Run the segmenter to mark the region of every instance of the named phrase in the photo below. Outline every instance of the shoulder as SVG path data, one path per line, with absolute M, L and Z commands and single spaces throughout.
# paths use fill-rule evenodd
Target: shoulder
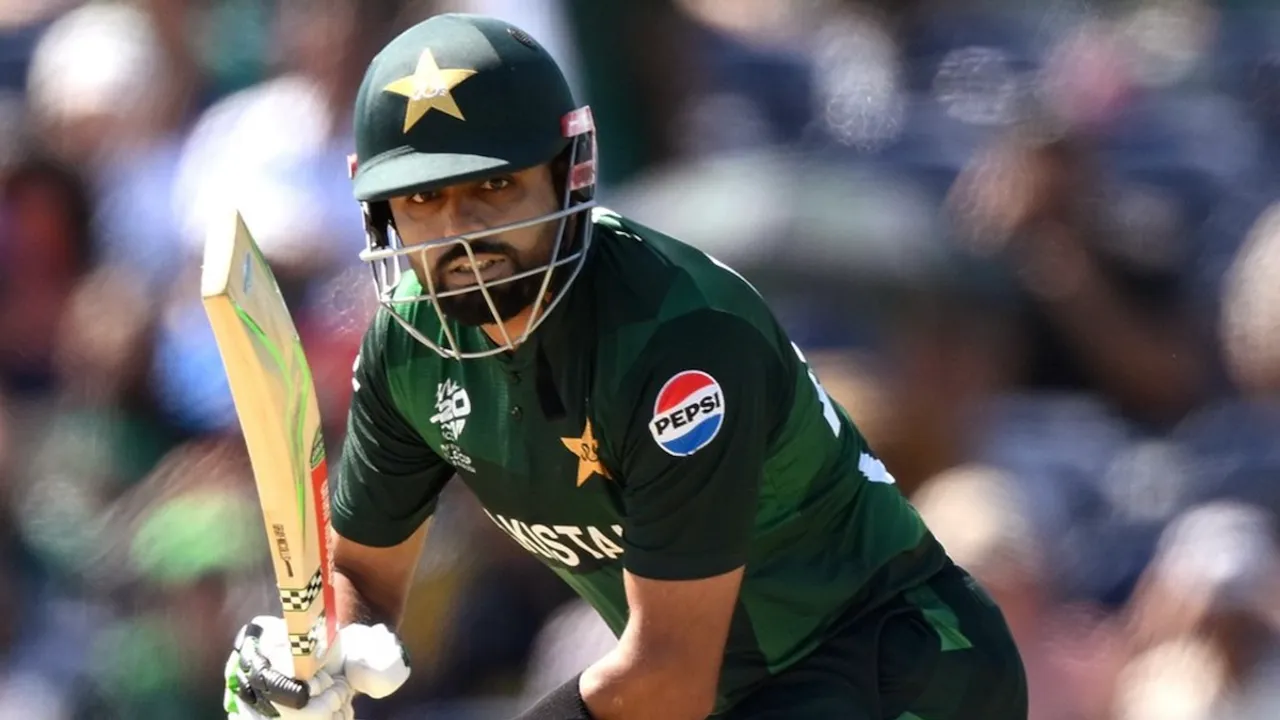
M 700 308 L 657 323 L 640 344 L 624 351 L 625 360 L 619 363 L 620 372 L 613 378 L 612 397 L 624 399 L 622 410 L 629 414 L 637 401 L 642 406 L 665 405 L 670 398 L 690 396 L 698 391 L 718 392 L 722 387 L 781 399 L 787 386 L 788 356 L 780 351 L 781 336 L 751 323 L 739 315 L 711 308 Z
M 686 343 L 713 343 L 726 335 L 754 337 L 772 346 L 781 340 L 781 332 L 769 307 L 753 286 L 733 269 L 701 251 L 659 231 L 610 211 L 599 211 L 594 215 L 596 267 L 592 280 L 602 339 L 614 339 L 632 353 L 665 336 L 680 335 Z
M 392 390 L 401 388 L 407 378 L 431 375 L 430 359 L 438 357 L 414 338 L 402 322 L 416 323 L 413 306 L 397 306 L 396 312 L 402 314 L 400 319 L 387 306 L 380 306 L 365 331 L 354 370 L 358 382 L 376 378 L 379 383 Z
M 701 305 L 738 310 L 764 306 L 755 289 L 737 272 L 703 251 L 649 226 L 611 211 L 598 209 L 593 215 L 597 248 L 603 274 L 610 276 L 610 282 L 620 280 L 643 295 L 660 295 L 664 305 L 673 304 L 696 307 Z
M 364 333 L 358 357 L 362 366 L 379 366 L 384 368 L 388 365 L 387 360 L 397 354 L 400 335 L 406 334 L 395 321 L 390 311 L 384 306 L 379 306 Z
M 788 401 L 793 359 L 790 344 L 762 297 L 743 277 L 706 254 L 667 235 L 615 214 L 596 219 L 597 265 L 592 277 L 598 331 L 595 397 L 610 398 L 601 408 L 607 420 L 629 427 L 637 407 L 682 408 L 725 393 L 733 395 L 749 392 L 782 407 Z

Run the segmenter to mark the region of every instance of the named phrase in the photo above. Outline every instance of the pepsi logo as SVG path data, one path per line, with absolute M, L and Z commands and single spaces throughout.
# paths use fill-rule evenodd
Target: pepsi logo
M 649 424 L 651 434 L 660 447 L 669 454 L 680 457 L 690 455 L 711 443 L 723 423 L 725 407 L 722 389 L 714 378 L 705 372 L 690 370 L 677 373 L 663 385 L 656 398 L 653 418 Z

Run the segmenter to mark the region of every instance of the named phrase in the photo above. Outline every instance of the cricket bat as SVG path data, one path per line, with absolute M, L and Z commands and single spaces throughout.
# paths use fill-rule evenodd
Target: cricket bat
M 307 703 L 306 681 L 313 677 L 334 645 L 337 631 L 331 565 L 326 457 L 318 403 L 309 366 L 291 315 L 271 270 L 238 211 L 211 229 L 206 237 L 201 282 L 202 300 L 216 339 L 254 473 L 292 655 L 292 668 L 273 668 L 304 682 L 279 688 L 283 704 Z M 279 675 L 272 684 L 289 683 L 288 675 Z

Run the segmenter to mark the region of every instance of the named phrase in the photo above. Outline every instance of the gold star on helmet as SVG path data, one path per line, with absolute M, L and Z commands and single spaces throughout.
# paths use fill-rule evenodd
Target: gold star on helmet
M 611 477 L 598 458 L 598 443 L 594 436 L 591 425 L 588 419 L 581 437 L 560 438 L 568 450 L 579 458 L 577 473 L 577 486 L 581 487 L 589 479 L 592 474 L 598 474 L 607 479 Z
M 433 108 L 465 122 L 465 117 L 451 94 L 455 87 L 477 72 L 470 69 L 440 69 L 430 49 L 425 49 L 421 54 L 413 74 L 396 80 L 386 86 L 383 90 L 408 98 L 403 129 L 406 133 Z

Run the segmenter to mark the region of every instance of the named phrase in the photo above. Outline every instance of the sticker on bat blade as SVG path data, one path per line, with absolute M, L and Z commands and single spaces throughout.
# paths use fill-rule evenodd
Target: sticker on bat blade
M 242 277 L 242 288 L 244 293 L 248 294 L 252 285 L 253 277 L 252 271 L 253 267 L 253 255 L 250 251 L 244 254 Z
M 313 469 L 317 468 L 326 458 L 326 451 L 321 432 L 317 431 L 313 442 L 310 459 L 310 467 Z
M 275 544 L 277 548 L 278 556 L 285 565 L 287 574 L 290 578 L 294 577 L 294 572 L 292 566 L 292 559 L 286 531 L 282 524 L 277 523 L 272 526 Z

